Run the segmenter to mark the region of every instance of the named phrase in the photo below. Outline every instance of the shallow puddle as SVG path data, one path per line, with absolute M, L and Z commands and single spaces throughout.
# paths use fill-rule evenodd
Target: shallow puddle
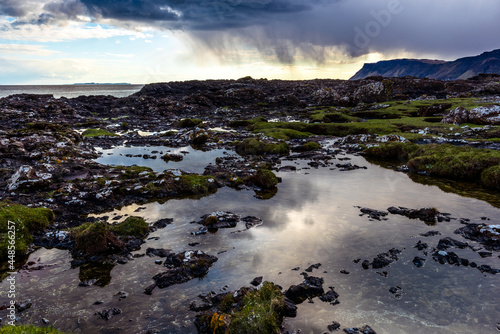
M 472 222 L 481 222 L 481 217 L 490 217 L 488 224 L 500 224 L 500 210 L 485 202 L 444 192 L 437 187 L 415 183 L 406 175 L 368 163 L 362 157 L 346 156 L 353 159 L 349 162 L 369 168 L 346 172 L 331 168 L 301 169 L 308 166 L 303 162 L 283 161 L 283 165 L 295 165 L 298 171 L 278 173 L 283 179 L 276 196 L 268 200 L 256 199 L 253 191 L 222 188 L 214 195 L 197 200 L 188 199 L 129 206 L 104 214 L 111 217 L 124 214 L 142 216 L 149 222 L 168 217 L 175 218 L 172 224 L 149 235 L 150 239 L 135 253 L 142 254 L 148 247 L 172 249 L 175 253 L 195 248 L 219 257 L 205 278 L 153 291 L 151 296 L 145 295 L 142 290 L 153 282 L 152 277 L 163 269 L 154 263 L 157 258 L 140 257 L 124 265 L 117 264 L 111 271 L 111 282 L 104 286 L 79 286 L 80 269 L 71 269 L 67 251 L 42 249 L 30 255 L 30 260 L 49 266 L 43 270 L 17 273 L 17 287 L 20 301 L 31 299 L 34 306 L 18 315 L 22 322 L 40 323 L 42 318 L 48 318 L 56 328 L 74 333 L 145 333 L 149 328 L 164 333 L 195 333 L 194 312 L 189 311 L 189 303 L 197 298 L 198 294 L 221 290 L 226 284 L 228 291 L 247 286 L 254 277 L 261 276 L 286 288 L 302 281 L 301 272 L 311 264 L 322 263 L 311 275 L 323 277 L 325 291 L 331 285 L 340 296 L 338 305 L 323 303 L 317 298 L 299 305 L 297 318 L 286 318 L 285 329 L 301 329 L 303 333 L 323 333 L 333 321 L 341 322 L 342 328 L 369 325 L 378 333 L 445 334 L 494 333 L 500 318 L 500 275 L 492 276 L 471 267 L 442 265 L 413 247 L 419 239 L 435 248 L 440 238 L 451 237 L 475 245 L 452 232 L 461 226 L 457 219 L 429 226 L 419 220 L 411 220 L 402 216 L 389 215 L 387 221 L 370 221 L 367 216 L 360 216 L 359 206 L 385 211 L 390 205 L 417 208 L 431 206 L 456 218 L 470 218 Z M 248 230 L 243 226 L 220 230 L 215 234 L 192 235 L 200 226 L 191 222 L 206 214 L 220 210 L 229 211 L 243 216 L 252 215 L 263 219 L 264 224 Z M 380 270 L 364 270 L 354 259 L 369 259 L 394 247 L 403 250 L 398 261 Z M 500 267 L 498 253 L 484 259 L 470 249 L 453 250 L 460 256 L 480 264 L 488 264 L 495 268 Z M 132 164 L 135 160 L 121 156 L 130 148 L 120 148 L 105 152 L 100 163 Z M 123 312 L 107 322 L 93 313 L 118 306 Z M 140 159 L 134 162 L 160 171 L 166 164 L 160 159 Z M 427 259 L 422 268 L 414 267 L 412 260 L 417 255 Z M 0 305 L 6 303 L 6 280 L 1 285 Z M 442 235 L 424 238 L 418 235 L 431 230 L 438 230 Z M 388 289 L 397 286 L 401 287 L 402 296 L 398 300 Z M 202 161 L 198 167 L 172 167 L 200 173 Z M 121 300 L 115 294 L 120 291 L 128 292 L 128 297 Z M 191 149 L 183 162 L 190 156 L 197 153 Z M 136 147 L 134 154 L 151 154 L 145 151 L 138 152 Z M 193 248 L 187 244 L 195 242 L 201 243 Z M 376 271 L 387 271 L 387 278 Z M 167 150 L 151 147 L 147 150 Z M 99 300 L 104 302 L 99 305 L 92 304 Z M 344 269 L 351 274 L 341 274 Z
M 120 146 L 110 149 L 97 149 L 102 154 L 99 158 L 95 159 L 96 162 L 107 165 L 115 165 L 130 166 L 135 165 L 148 167 L 157 172 L 161 172 L 167 169 L 178 169 L 193 173 L 203 173 L 206 166 L 215 163 L 216 158 L 235 153 L 227 150 L 217 149 L 206 151 L 196 150 L 190 146 L 175 148 L 160 146 L 135 147 L 124 146 Z M 165 162 L 161 157 L 166 154 L 175 154 L 184 156 L 182 161 L 173 161 Z M 144 158 L 144 155 L 148 155 L 148 158 Z

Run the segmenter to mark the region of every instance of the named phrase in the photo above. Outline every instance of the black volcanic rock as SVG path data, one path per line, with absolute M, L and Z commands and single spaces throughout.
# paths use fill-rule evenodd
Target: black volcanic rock
M 454 61 L 406 59 L 400 59 L 364 64 L 363 68 L 354 75 L 350 80 L 359 80 L 374 76 L 393 77 L 401 77 L 410 76 L 422 78 L 425 77 L 432 79 L 445 80 L 462 80 L 469 79 L 483 73 L 489 74 L 493 73 L 500 74 L 500 49 L 489 52 L 485 52 L 480 55 L 471 57 L 461 58 Z

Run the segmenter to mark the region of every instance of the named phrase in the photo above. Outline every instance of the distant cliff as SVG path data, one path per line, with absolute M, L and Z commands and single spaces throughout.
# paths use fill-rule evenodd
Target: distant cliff
M 486 52 L 478 56 L 462 58 L 454 61 L 429 60 L 407 59 L 399 59 L 365 64 L 362 69 L 355 74 L 350 80 L 364 79 L 371 76 L 396 77 L 412 76 L 417 77 L 426 77 L 431 79 L 446 80 L 457 80 L 470 78 L 482 73 L 495 73 L 500 74 L 500 49 L 489 52 Z

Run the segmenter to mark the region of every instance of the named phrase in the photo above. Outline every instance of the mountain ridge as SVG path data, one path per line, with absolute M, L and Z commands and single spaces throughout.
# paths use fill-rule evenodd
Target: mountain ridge
M 374 63 L 365 63 L 362 69 L 348 80 L 357 80 L 364 79 L 371 76 L 396 77 L 412 76 L 421 78 L 426 77 L 432 79 L 444 80 L 449 81 L 454 80 L 469 79 L 482 73 L 489 74 L 493 73 L 500 74 L 500 49 L 485 52 L 477 56 L 471 56 L 458 59 L 454 61 L 450 61 L 423 59 L 400 59 L 381 61 Z

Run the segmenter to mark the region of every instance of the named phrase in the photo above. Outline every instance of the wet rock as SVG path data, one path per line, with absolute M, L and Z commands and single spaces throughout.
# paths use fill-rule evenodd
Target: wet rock
M 297 315 L 297 306 L 292 301 L 285 297 L 284 300 L 284 304 L 283 315 L 286 317 L 296 317 Z
M 482 265 L 477 267 L 477 269 L 482 273 L 488 273 L 494 275 L 498 273 L 500 273 L 500 269 L 495 269 L 488 265 Z
M 317 263 L 317 264 L 310 265 L 307 269 L 304 270 L 307 272 L 312 272 L 314 268 L 315 269 L 319 269 L 319 268 L 321 265 L 321 263 Z
M 21 303 L 16 302 L 14 305 L 17 312 L 20 313 L 32 307 L 31 299 L 26 301 Z
M 421 220 L 425 222 L 436 222 L 439 212 L 434 208 L 411 209 L 403 207 L 391 207 L 387 209 L 391 214 L 403 215 L 411 219 L 417 219 Z
M 336 164 L 335 166 L 341 171 L 351 171 L 359 169 L 367 169 L 367 167 L 365 166 L 352 165 L 351 163 L 346 163 L 344 164 Z
M 134 251 L 139 249 L 142 244 L 145 243 L 144 240 L 138 237 L 121 237 L 120 240 L 125 243 L 125 248 L 130 251 Z
M 306 299 L 315 297 L 320 296 L 324 294 L 323 283 L 323 279 L 321 278 L 310 276 L 305 276 L 303 282 L 297 285 L 291 285 L 287 291 L 286 289 L 285 296 L 296 304 L 300 304 Z
M 153 228 L 158 229 L 164 228 L 168 225 L 173 223 L 173 218 L 165 218 L 158 220 L 153 223 L 152 226 Z
M 428 244 L 427 243 L 423 243 L 423 242 L 419 240 L 415 246 L 413 247 L 416 248 L 420 251 L 421 251 L 428 248 Z
M 492 252 L 478 252 L 478 253 L 482 258 L 491 257 L 492 257 Z
M 439 251 L 432 254 L 433 259 L 441 264 L 443 264 L 447 263 L 453 265 L 457 265 L 464 264 L 464 262 L 459 258 L 457 254 L 453 252 Z
M 363 269 L 369 269 L 370 265 L 373 269 L 379 269 L 385 267 L 389 265 L 393 262 L 399 259 L 398 256 L 402 251 L 398 249 L 394 248 L 393 248 L 388 251 L 387 252 L 378 254 L 375 258 L 373 258 L 371 262 L 368 260 L 363 260 L 362 265 Z
M 153 276 L 153 279 L 159 288 L 165 288 L 174 284 L 178 284 L 186 282 L 194 278 L 204 277 L 208 272 L 212 264 L 217 261 L 216 257 L 204 253 L 198 250 L 199 251 L 187 251 L 183 253 L 176 254 L 169 256 L 164 264 L 170 268 L 166 271 Z
M 109 320 L 114 317 L 114 316 L 122 313 L 121 309 L 117 308 L 110 308 L 112 309 L 104 310 L 96 313 L 103 319 L 108 320 Z
M 340 329 L 341 325 L 339 322 L 333 321 L 332 324 L 328 325 L 327 328 L 330 332 L 336 331 Z
M 232 228 L 236 227 L 239 222 L 244 222 L 247 229 L 257 226 L 262 224 L 262 219 L 254 216 L 249 216 L 241 218 L 239 215 L 229 212 L 222 211 L 218 211 L 202 216 L 200 221 L 194 222 L 203 226 L 196 232 L 194 232 L 195 235 L 202 234 L 206 234 L 210 230 L 215 231 L 221 228 Z
M 294 166 L 288 165 L 287 166 L 283 166 L 278 169 L 279 172 L 290 172 L 295 171 L 298 169 Z
M 154 256 L 163 257 L 161 258 L 169 257 L 175 254 L 176 253 L 172 253 L 171 250 L 165 249 L 161 249 L 147 248 L 146 253 L 149 256 Z
M 114 295 L 117 296 L 118 296 L 120 300 L 123 299 L 127 298 L 129 294 L 128 293 L 123 291 L 120 291 Z
M 255 278 L 250 282 L 251 285 L 256 286 L 260 285 L 262 283 L 263 279 L 263 278 L 264 277 L 260 276 Z
M 412 261 L 414 265 L 418 268 L 423 267 L 425 263 L 425 259 L 420 257 L 416 256 Z
M 144 289 L 144 293 L 147 295 L 151 295 L 153 291 L 156 287 L 157 285 L 154 283 L 148 286 Z
M 384 217 L 388 215 L 388 212 L 384 211 L 380 211 L 368 208 L 360 208 L 360 210 L 362 213 L 362 215 L 368 215 L 371 219 L 380 220 Z
M 442 234 L 438 231 L 429 231 L 427 232 L 418 234 L 421 236 L 426 237 L 430 237 L 438 235 L 440 235 Z
M 467 224 L 467 225 L 458 229 L 453 232 L 456 234 L 460 234 L 465 238 L 474 241 L 476 241 L 483 245 L 486 250 L 491 251 L 500 251 L 500 225 L 473 224 Z
M 330 290 L 318 298 L 322 301 L 334 305 L 341 303 L 338 301 L 339 294 L 338 293 L 334 291 L 334 287 L 329 287 Z
M 359 328 L 355 327 L 351 328 L 344 328 L 343 331 L 347 334 L 376 334 L 376 333 L 370 326 L 366 325 L 363 327 Z
M 449 248 L 456 248 L 463 249 L 468 247 L 469 245 L 466 243 L 458 241 L 449 237 L 445 237 L 447 238 L 440 239 L 437 246 L 437 249 L 441 250 L 445 250 Z
M 245 227 L 248 229 L 261 225 L 262 225 L 263 221 L 263 220 L 257 217 L 253 216 L 246 216 L 248 217 L 244 217 L 241 219 L 244 223 L 245 221 Z

